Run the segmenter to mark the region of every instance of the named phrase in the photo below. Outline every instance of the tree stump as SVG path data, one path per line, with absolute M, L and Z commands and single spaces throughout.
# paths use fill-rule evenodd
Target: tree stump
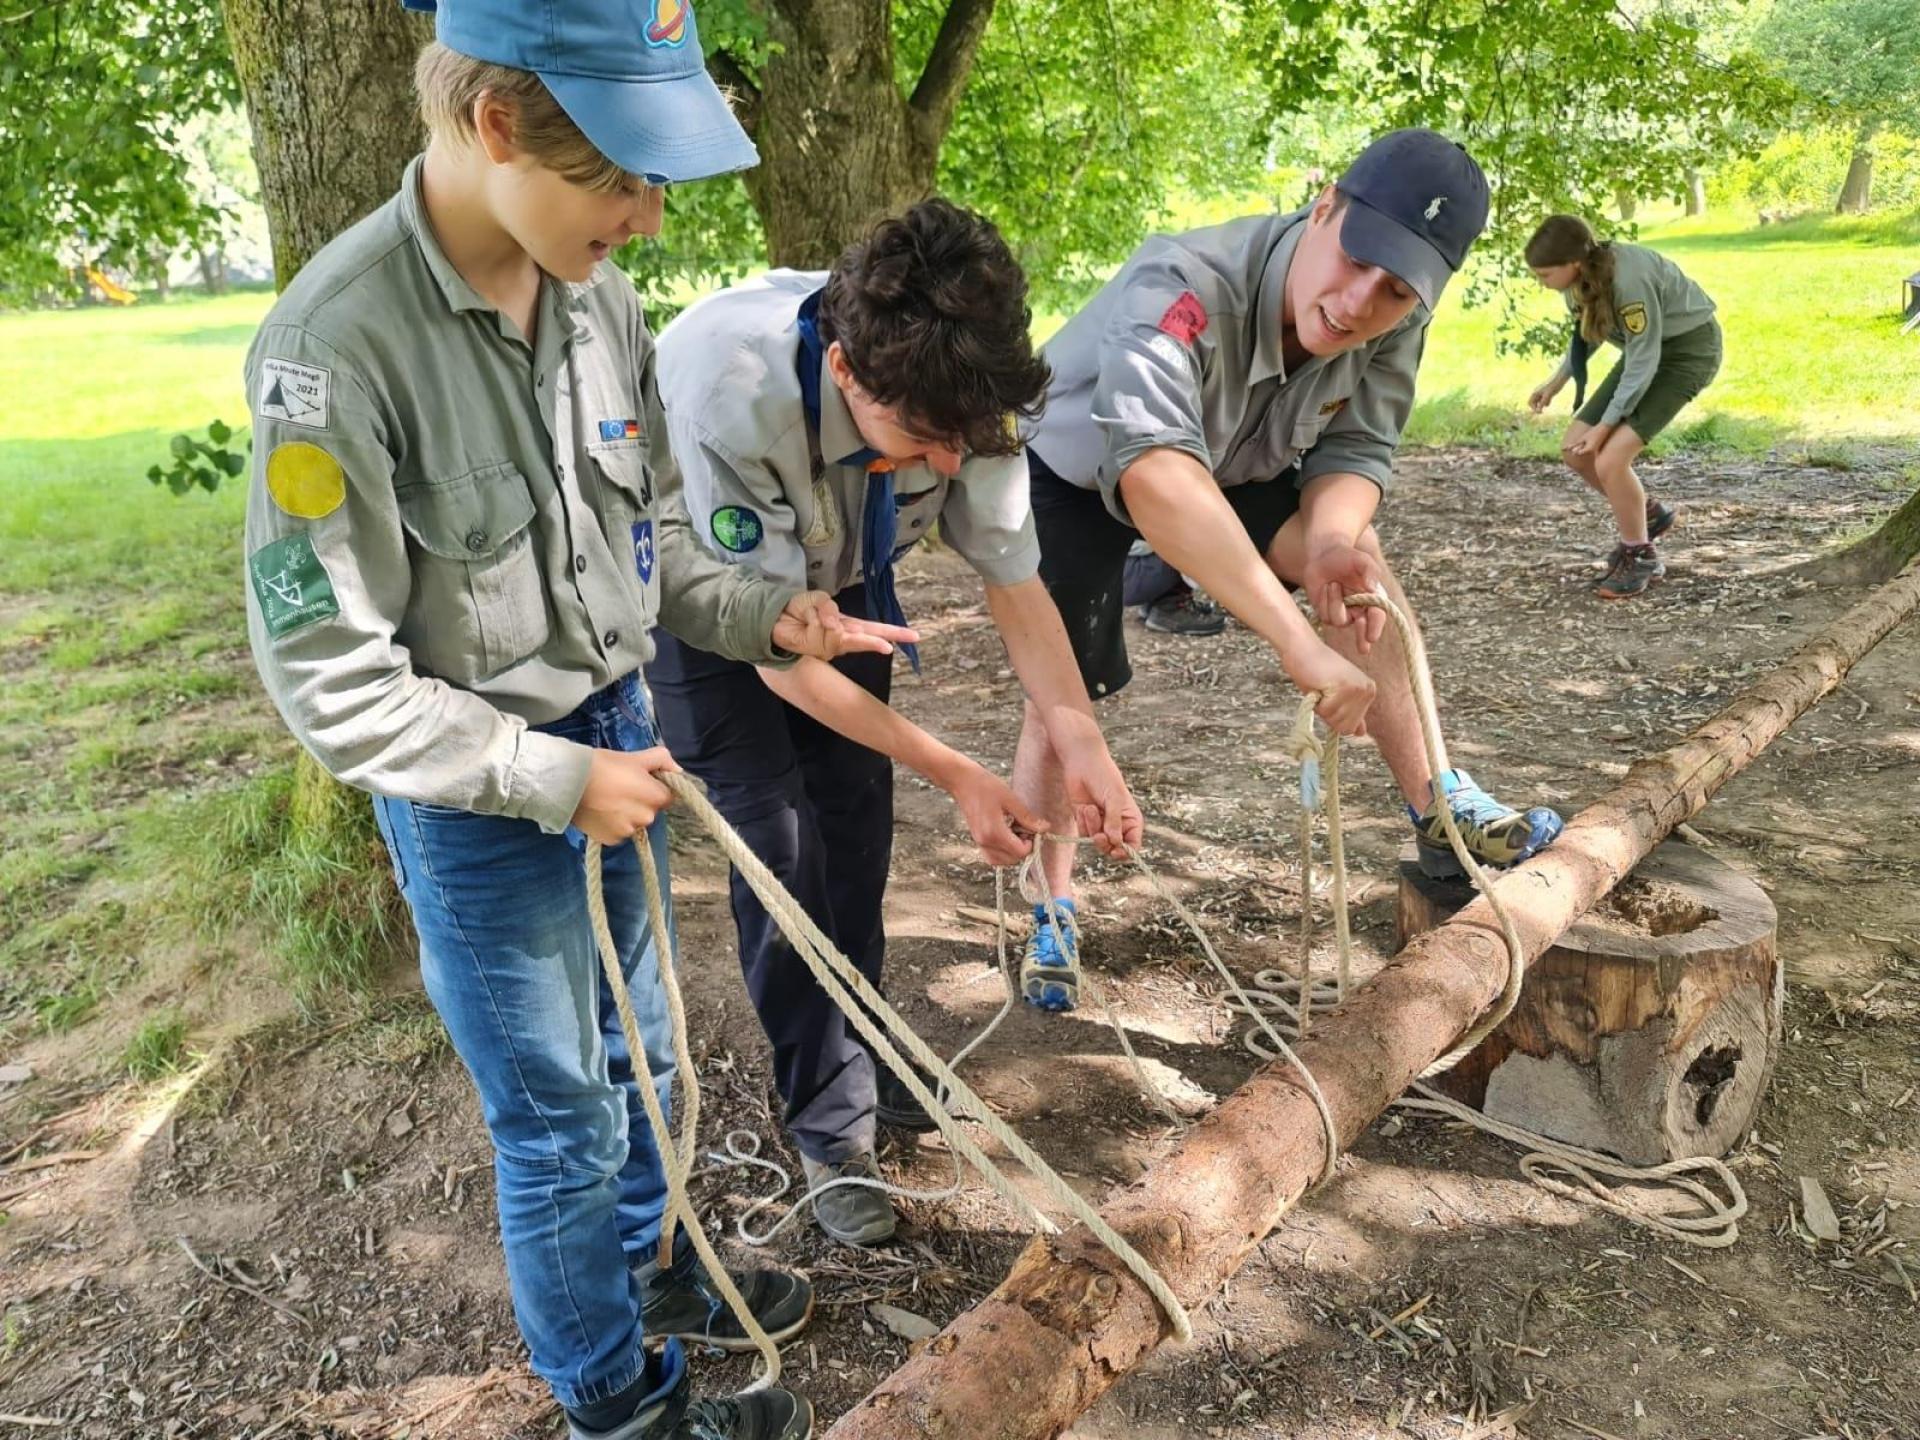
M 1725 1154 L 1747 1133 L 1765 1089 L 1781 1035 L 1782 973 L 1776 949 L 1777 912 L 1755 882 L 1696 847 L 1670 840 L 1653 851 L 1615 890 L 1571 927 L 1530 967 L 1518 1006 L 1501 1027 L 1436 1085 L 1494 1118 L 1646 1166 L 1685 1156 Z M 1434 881 L 1409 860 L 1400 866 L 1398 945 L 1440 924 L 1474 897 L 1465 881 Z

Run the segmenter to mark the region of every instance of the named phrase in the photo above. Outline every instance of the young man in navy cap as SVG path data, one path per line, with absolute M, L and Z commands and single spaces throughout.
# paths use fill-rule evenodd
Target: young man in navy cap
M 737 171 L 757 156 L 704 71 L 691 12 L 670 0 L 445 0 L 416 78 L 431 140 L 394 199 L 317 254 L 273 308 L 246 361 L 256 440 L 246 526 L 250 639 L 266 686 L 297 738 L 337 777 L 375 793 L 376 815 L 419 935 L 423 981 L 479 1091 L 493 1147 L 500 1226 L 516 1314 L 535 1371 L 551 1384 L 575 1440 L 805 1440 L 811 1406 L 787 1389 L 692 1402 L 678 1340 L 650 1357 L 642 1333 L 744 1349 L 745 1338 L 686 1245 L 663 1266 L 655 1261 L 667 1186 L 587 916 L 582 849 L 601 841 L 608 914 L 662 1105 L 674 1076 L 671 1034 L 635 843 L 667 870 L 663 772 L 672 770 L 638 679 L 655 619 L 702 648 L 764 665 L 887 649 L 911 630 L 841 618 L 825 595 L 714 562 L 687 534 L 655 381 L 654 349 L 632 286 L 605 258 L 634 235 L 659 231 L 664 183 Z M 779 1341 L 811 1316 L 812 1290 L 800 1276 L 765 1269 L 735 1277 L 762 1327 Z
M 1129 682 L 1120 576 L 1136 537 L 1266 640 L 1299 690 L 1320 695 L 1319 716 L 1341 734 L 1373 736 L 1406 799 L 1422 866 L 1434 875 L 1457 873 L 1437 808 L 1446 803 L 1481 863 L 1513 865 L 1553 841 L 1563 822 L 1550 808 L 1515 811 L 1483 791 L 1461 770 L 1428 766 L 1400 643 L 1380 610 L 1346 608 L 1343 596 L 1382 589 L 1411 614 L 1371 527 L 1413 399 L 1415 378 L 1433 306 L 1487 220 L 1485 177 L 1463 149 L 1430 130 L 1399 130 L 1377 140 L 1307 208 L 1149 240 L 1045 348 L 1054 375 L 1045 410 L 1028 437 L 1032 492 L 1044 578 L 1066 623 L 1090 695 L 1100 699 Z M 1078 942 L 1071 901 L 1072 849 L 1049 846 L 1047 877 L 1067 924 L 1036 924 L 1021 977 L 1030 1002 L 1066 1010 L 1077 1002 Z M 1056 827 L 1065 828 L 1058 761 L 1030 711 L 1015 766 L 1015 788 Z M 1327 632 L 1323 641 L 1289 594 L 1301 586 Z

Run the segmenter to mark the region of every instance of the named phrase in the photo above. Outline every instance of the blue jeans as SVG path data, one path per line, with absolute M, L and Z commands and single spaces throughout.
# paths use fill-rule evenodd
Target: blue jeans
M 653 1256 L 666 1200 L 664 1175 L 588 918 L 582 833 L 546 834 L 533 822 L 376 797 L 376 816 L 419 935 L 424 984 L 479 1092 L 493 1145 L 501 1233 L 517 1320 L 535 1368 L 565 1407 L 577 1408 L 618 1392 L 642 1372 L 641 1291 L 630 1270 Z M 657 1094 L 666 1111 L 674 1072 L 671 1031 L 637 851 L 631 841 L 603 854 L 604 896 Z M 565 718 L 537 728 L 598 748 L 635 752 L 657 743 L 637 675 L 595 694 Z M 664 885 L 668 871 L 667 825 L 661 820 L 647 834 Z

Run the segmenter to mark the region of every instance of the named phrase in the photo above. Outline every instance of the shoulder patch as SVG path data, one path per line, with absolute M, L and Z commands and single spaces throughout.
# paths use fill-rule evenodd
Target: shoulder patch
M 269 494 L 279 508 L 288 514 L 303 519 L 320 519 L 332 513 L 344 501 L 346 490 L 343 469 L 334 456 L 318 445 L 298 441 L 281 443 L 272 450 L 266 462 L 266 483 Z
M 1622 307 L 1620 314 L 1622 324 L 1626 332 L 1631 335 L 1643 334 L 1647 328 L 1648 320 L 1645 304 L 1641 302 L 1632 302 Z
M 259 394 L 256 403 L 256 414 L 260 419 L 293 424 L 316 429 L 328 429 L 330 416 L 330 369 L 269 357 L 262 361 L 258 382 Z
M 1185 290 L 1164 312 L 1158 323 L 1158 329 L 1185 344 L 1190 345 L 1207 329 L 1208 317 L 1196 294 Z
M 268 632 L 275 640 L 339 613 L 338 603 L 328 574 L 307 533 L 301 532 L 274 541 L 253 552 L 248 558 L 248 572 Z
M 710 528 L 715 541 L 731 553 L 746 553 L 757 547 L 764 536 L 764 524 L 754 510 L 743 506 L 727 505 L 716 509 L 712 514 Z

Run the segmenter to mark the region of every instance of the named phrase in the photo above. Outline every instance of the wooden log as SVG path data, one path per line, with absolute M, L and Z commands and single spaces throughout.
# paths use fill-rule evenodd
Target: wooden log
M 1531 964 L 1519 1005 L 1498 1030 L 1436 1085 L 1500 1121 L 1646 1166 L 1685 1156 L 1723 1155 L 1744 1137 L 1756 1115 L 1779 1044 L 1783 977 L 1776 947 L 1777 913 L 1758 884 L 1706 852 L 1670 838 Z M 1409 860 L 1400 867 L 1398 944 L 1438 926 L 1474 898 L 1469 884 L 1432 880 Z
M 1143 1287 L 1081 1228 L 1031 1242 L 998 1288 L 959 1317 L 834 1425 L 828 1440 L 1041 1440 L 1057 1435 L 1169 1334 L 1167 1322 Z M 1560 842 L 1498 881 L 1530 961 L 1622 878 L 1676 825 L 1687 819 L 1799 716 L 1831 691 L 1854 664 L 1920 604 L 1919 568 L 1876 590 L 1675 748 L 1635 766 L 1617 788 L 1574 818 Z M 1207 1299 L 1305 1192 L 1323 1166 L 1323 1137 L 1316 1107 L 1286 1065 L 1264 1067 L 1189 1132 L 1170 1155 L 1107 1205 L 1102 1214 L 1146 1256 L 1190 1307 Z M 1484 898 L 1416 940 L 1314 1030 L 1298 1051 L 1326 1094 L 1344 1148 L 1495 1001 L 1503 986 L 1508 957 Z

